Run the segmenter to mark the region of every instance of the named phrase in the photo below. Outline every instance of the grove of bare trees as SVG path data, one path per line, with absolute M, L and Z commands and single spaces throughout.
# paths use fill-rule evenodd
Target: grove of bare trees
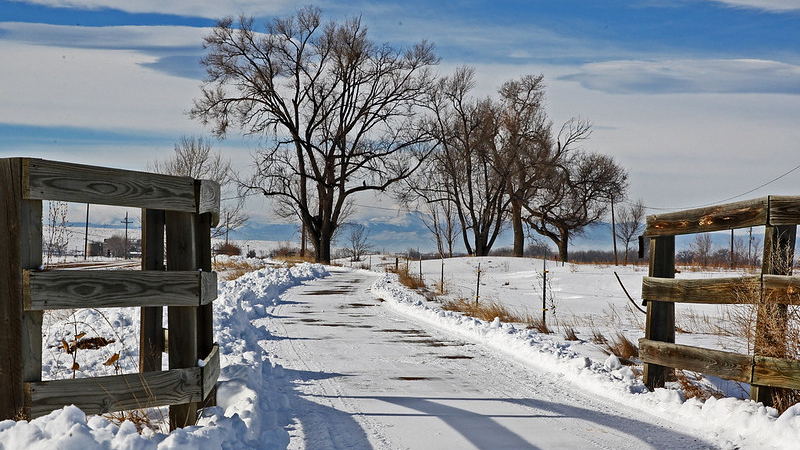
M 356 194 L 391 191 L 405 202 L 431 213 L 426 224 L 435 236 L 440 255 L 450 255 L 459 235 L 468 254 L 487 255 L 502 232 L 510 227 L 514 236 L 514 254 L 522 257 L 526 237 L 532 230 L 556 242 L 561 259 L 566 261 L 569 239 L 605 215 L 611 198 L 624 198 L 628 174 L 609 156 L 585 151 L 580 146 L 591 134 L 591 123 L 574 117 L 559 127 L 551 122 L 545 108 L 545 88 L 542 75 L 527 75 L 503 83 L 496 97 L 473 96 L 475 69 L 460 67 L 450 76 L 439 76 L 433 69 L 439 62 L 432 44 L 424 41 L 403 49 L 372 41 L 359 17 L 341 21 L 325 21 L 318 7 L 306 7 L 289 16 L 275 18 L 259 30 L 249 17 L 222 19 L 203 41 L 208 54 L 202 59 L 208 75 L 189 114 L 223 138 L 232 128 L 262 138 L 265 145 L 254 154 L 254 174 L 237 179 L 239 186 L 270 198 L 279 217 L 299 219 L 314 247 L 316 261 L 330 262 L 333 237 L 352 213 Z
M 480 256 L 488 255 L 500 233 L 510 225 L 514 236 L 514 256 L 522 256 L 527 232 L 531 230 L 550 239 L 558 246 L 560 260 L 567 261 L 569 238 L 581 232 L 585 227 L 602 219 L 608 210 L 611 199 L 623 197 L 627 186 L 627 172 L 609 156 L 585 151 L 579 145 L 591 135 L 591 123 L 573 117 L 554 132 L 544 106 L 544 85 L 542 76 L 527 75 L 504 83 L 499 90 L 499 99 L 471 97 L 470 92 L 474 85 L 474 70 L 462 66 L 451 76 L 440 79 L 430 97 L 431 117 L 427 125 L 438 144 L 424 168 L 408 180 L 403 198 L 436 212 L 452 211 L 458 219 L 462 240 L 468 253 Z M 445 214 L 433 214 L 428 228 L 435 232 L 441 253 Z

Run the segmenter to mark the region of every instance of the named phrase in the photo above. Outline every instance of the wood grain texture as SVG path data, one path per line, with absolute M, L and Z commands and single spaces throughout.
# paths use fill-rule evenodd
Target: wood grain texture
M 732 229 L 753 226 L 766 225 L 768 220 L 768 197 L 716 206 L 648 216 L 645 235 L 649 237 L 664 236 L 707 232 Z
M 209 212 L 211 216 L 211 227 L 215 227 L 219 223 L 220 217 L 220 187 L 218 183 L 210 180 L 198 180 L 196 181 L 198 188 L 198 207 L 197 212 L 200 216 Z
M 735 353 L 707 349 L 684 345 L 654 341 L 646 339 L 639 339 L 639 345 L 640 359 L 645 362 L 665 366 L 690 370 L 727 379 L 745 382 L 750 382 L 752 362 L 752 357 Z
M 139 372 L 161 371 L 163 364 L 163 352 L 167 349 L 164 337 L 163 320 L 164 308 L 161 306 L 141 307 L 139 362 Z M 165 237 L 165 212 L 161 210 L 142 208 L 142 270 L 149 270 L 162 272 L 166 270 L 164 241 Z
M 648 301 L 645 331 L 645 339 L 671 343 L 675 343 L 675 303 L 656 301 Z M 651 277 L 674 279 L 675 271 L 675 236 L 661 236 L 651 239 L 650 243 L 651 247 L 649 273 Z M 665 385 L 666 380 L 671 376 L 672 370 L 663 365 L 645 363 L 643 377 L 646 386 L 651 390 Z
M 652 277 L 643 277 L 642 284 L 642 299 L 650 301 L 657 301 L 679 303 L 720 304 L 740 303 L 744 300 L 748 299 L 747 294 L 754 291 L 757 297 L 751 300 L 757 302 L 760 291 L 761 281 L 761 276 L 749 276 L 747 277 L 700 279 L 668 279 Z
M 169 306 L 168 311 L 169 345 L 169 361 L 170 369 L 192 367 L 196 365 L 198 358 L 198 338 L 197 334 L 198 324 L 197 307 L 175 306 Z M 198 270 L 197 257 L 196 215 L 188 213 L 167 211 L 166 216 L 167 271 L 177 271 Z M 171 429 L 194 425 L 199 404 L 194 402 L 188 404 L 171 406 L 169 412 Z
M 777 196 L 773 195 L 769 197 L 769 225 L 793 225 L 800 224 L 800 196 Z
M 197 204 L 195 193 L 194 179 L 187 177 L 181 177 L 52 161 L 27 158 L 23 160 L 28 173 L 27 185 L 28 191 L 24 193 L 24 198 L 44 200 L 57 200 L 74 202 L 148 208 L 192 212 L 196 212 Z
M 202 368 L 202 399 L 204 400 L 215 391 L 215 387 L 220 374 L 220 355 L 218 346 L 214 345 L 211 352 L 204 360 L 204 365 Z
M 198 367 L 113 376 L 26 383 L 25 389 L 27 404 L 26 408 L 32 418 L 38 417 L 69 404 L 74 404 L 88 414 L 100 414 L 110 412 L 200 401 L 202 393 L 202 370 Z
M 754 304 L 758 303 L 791 304 L 795 305 L 800 304 L 800 277 L 780 275 L 763 275 L 757 276 L 705 279 L 666 279 L 650 277 L 643 277 L 642 286 L 642 296 L 643 300 L 681 303 L 714 304 Z
M 216 286 L 217 278 L 215 272 L 184 271 L 166 272 L 151 271 L 97 270 L 59 270 L 35 271 L 25 270 L 24 274 L 25 284 L 24 300 L 26 309 L 38 311 L 44 310 L 82 308 L 165 306 L 196 306 L 209 303 L 216 298 L 217 291 L 209 286 Z
M 22 272 L 23 268 L 22 257 L 22 246 L 23 234 L 21 229 L 22 213 L 22 184 L 23 172 L 21 159 L 16 158 L 0 159 L 0 248 L 4 254 L 0 258 L 0 346 L 3 356 L 0 360 L 0 420 L 16 418 L 23 414 L 24 402 L 23 346 L 21 341 L 23 308 L 22 303 Z
M 752 383 L 755 385 L 793 389 L 800 389 L 800 361 L 786 359 L 761 356 L 754 356 L 755 364 Z

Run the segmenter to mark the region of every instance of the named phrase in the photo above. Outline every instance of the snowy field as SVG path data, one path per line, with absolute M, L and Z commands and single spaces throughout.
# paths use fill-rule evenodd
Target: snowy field
M 547 321 L 555 333 L 542 335 L 521 325 L 473 319 L 439 309 L 439 305 L 399 285 L 394 274 L 378 275 L 371 292 L 385 301 L 381 305 L 407 317 L 423 328 L 435 329 L 482 345 L 535 370 L 557 375 L 573 388 L 674 421 L 676 427 L 725 449 L 793 449 L 800 440 L 800 404 L 782 414 L 749 401 L 733 398 L 687 401 L 677 389 L 662 389 L 648 393 L 633 369 L 606 355 L 590 338 L 597 332 L 611 338 L 617 330 L 634 341 L 643 336 L 644 315 L 634 309 L 612 273 L 616 270 L 633 298 L 638 300 L 645 267 L 575 265 L 558 266 L 548 262 Z M 330 269 L 320 265 L 304 264 L 299 266 L 266 268 L 220 284 L 215 309 L 215 336 L 223 354 L 217 407 L 205 409 L 198 425 L 169 433 L 157 427 L 139 432 L 131 421 L 116 425 L 103 416 L 87 416 L 72 406 L 29 422 L 0 421 L 0 449 L 125 450 L 184 449 L 286 449 L 290 439 L 287 428 L 294 411 L 285 390 L 287 385 L 283 368 L 258 343 L 271 338 L 267 329 L 252 322 L 272 320 L 285 292 L 310 280 L 326 277 Z M 79 351 L 77 377 L 135 371 L 138 358 L 138 312 L 134 308 L 72 311 L 49 315 L 45 320 L 44 379 L 71 377 L 73 358 L 58 347 L 80 331 L 114 340 L 100 349 Z M 495 300 L 521 312 L 542 313 L 542 260 L 491 258 L 457 258 L 444 261 L 444 287 L 449 297 L 475 298 L 478 264 L 481 271 L 480 300 Z M 688 333 L 678 333 L 677 341 L 714 348 L 734 348 L 742 344 L 712 331 L 716 323 L 724 323 L 726 313 L 715 307 L 679 308 L 677 324 Z M 441 282 L 442 261 L 423 261 L 423 278 L 430 287 Z M 731 274 L 683 271 L 679 276 L 707 277 Z M 381 271 L 380 264 L 394 264 L 394 260 L 373 256 L 373 269 Z M 566 341 L 563 331 L 568 327 L 574 328 L 580 340 Z M 746 392 L 746 386 L 721 387 L 732 394 Z M 103 366 L 113 354 L 121 354 L 116 365 Z M 412 274 L 420 270 L 418 261 L 408 264 Z M 165 413 L 152 410 L 155 423 Z

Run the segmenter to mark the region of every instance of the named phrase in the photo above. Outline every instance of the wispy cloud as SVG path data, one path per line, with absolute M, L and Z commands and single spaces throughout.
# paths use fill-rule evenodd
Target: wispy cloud
M 130 13 L 151 13 L 210 18 L 214 19 L 229 15 L 242 13 L 259 16 L 269 15 L 285 11 L 295 5 L 303 3 L 293 0 L 217 0 L 213 1 L 203 0 L 188 0 L 174 1 L 152 0 L 119 1 L 114 0 L 10 0 L 26 3 L 59 8 L 84 9 L 88 10 L 109 9 L 119 10 Z
M 743 7 L 775 12 L 794 11 L 800 11 L 800 3 L 796 0 L 711 0 L 716 3 L 720 3 L 731 6 L 738 7 Z
M 686 59 L 680 60 L 646 61 L 614 61 L 582 65 L 579 72 L 561 77 L 562 80 L 579 82 L 584 88 L 617 94 L 647 93 L 654 94 L 677 93 L 769 93 L 800 94 L 800 66 L 775 61 L 750 59 L 716 60 L 697 60 Z
M 203 29 L 187 27 L 70 27 L 34 24 L 0 23 L 0 59 L 15 63 L 0 65 L 0 97 L 5 105 L 0 110 L 0 123 L 40 126 L 91 127 L 98 129 L 135 130 L 183 133 L 200 127 L 183 115 L 198 91 L 199 80 L 175 76 L 175 65 L 181 62 L 180 55 L 199 59 Z

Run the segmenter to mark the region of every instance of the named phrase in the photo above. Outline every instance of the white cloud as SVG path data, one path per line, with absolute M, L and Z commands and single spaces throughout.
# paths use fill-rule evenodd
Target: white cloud
M 659 94 L 670 93 L 781 93 L 800 94 L 800 66 L 774 61 L 750 59 L 716 60 L 705 60 L 685 59 L 679 60 L 645 61 L 613 61 L 583 65 L 578 73 L 567 75 L 561 78 L 570 81 L 576 81 L 588 89 L 620 94 L 641 93 Z
M 193 27 L 177 26 L 122 26 L 90 27 L 11 22 L 0 22 L 0 39 L 10 41 L 46 46 L 54 46 L 84 48 L 120 49 L 163 48 L 190 48 L 201 49 L 203 37 L 209 33 L 210 29 Z
M 200 0 L 182 0 L 178 1 L 148 0 L 122 1 L 114 0 L 11 0 L 53 7 L 96 10 L 101 9 L 115 9 L 130 13 L 154 13 L 217 19 L 231 14 L 235 15 L 242 13 L 249 15 L 270 15 L 283 11 L 291 6 L 300 3 L 293 0 L 220 0 L 216 1 Z
M 736 7 L 744 7 L 776 12 L 795 11 L 800 11 L 800 5 L 797 0 L 712 0 L 717 3 L 721 3 Z
M 148 132 L 177 132 L 177 136 L 200 127 L 190 122 L 184 113 L 191 105 L 192 99 L 199 94 L 200 81 L 170 75 L 148 65 L 157 65 L 161 59 L 153 53 L 153 49 L 186 46 L 193 41 L 199 47 L 203 30 L 186 27 L 66 27 L 0 23 L 0 31 L 5 32 L 0 39 L 0 58 L 7 63 L 0 65 L 0 96 L 3 100 L 3 107 L 0 111 L 0 122 L 12 124 L 48 126 L 88 127 L 109 130 L 141 130 Z M 91 43 L 103 43 L 106 48 L 94 48 Z M 22 42 L 14 39 L 24 35 L 30 36 Z M 138 47 L 150 47 L 149 52 L 134 49 Z M 74 41 L 74 46 L 62 45 Z

